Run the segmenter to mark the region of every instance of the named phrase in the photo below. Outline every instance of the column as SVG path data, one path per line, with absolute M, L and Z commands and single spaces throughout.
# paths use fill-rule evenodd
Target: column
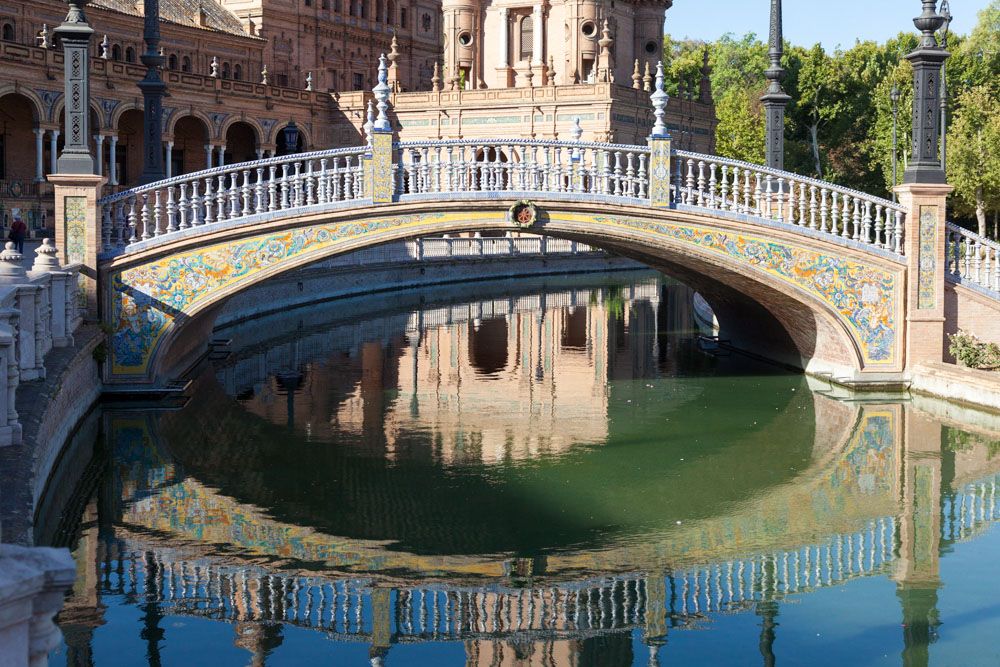
M 213 166 L 213 158 L 214 146 L 210 144 L 205 144 L 206 160 L 206 169 L 211 169 Z
M 110 185 L 118 185 L 117 168 L 117 147 L 118 139 L 117 135 L 110 135 L 109 160 L 109 181 Z
M 37 127 L 34 131 L 36 139 L 36 170 L 35 181 L 40 182 L 44 181 L 44 140 L 45 130 Z
M 166 174 L 166 178 L 171 178 L 173 174 L 172 173 L 172 152 L 174 145 L 174 141 L 168 141 L 166 145 L 167 145 L 165 165 Z
M 538 3 L 533 8 L 533 47 L 532 51 L 533 55 L 532 66 L 539 66 L 544 63 L 543 40 L 544 27 L 543 8 L 542 3 Z
M 98 134 L 93 137 L 95 142 L 96 156 L 96 166 L 95 173 L 98 175 L 103 175 L 103 145 L 104 135 Z
M 502 7 L 499 11 L 501 29 L 500 38 L 501 62 L 501 67 L 506 68 L 509 66 L 509 48 L 508 44 L 509 34 L 509 13 L 508 8 Z
M 218 166 L 221 167 L 225 165 L 225 152 L 226 146 L 223 144 L 218 146 Z
M 260 148 L 256 148 L 256 154 L 257 160 L 262 160 L 264 155 L 264 149 Z
M 57 154 L 58 146 L 57 141 L 60 134 L 60 130 L 51 130 L 50 141 L 50 173 L 57 173 Z

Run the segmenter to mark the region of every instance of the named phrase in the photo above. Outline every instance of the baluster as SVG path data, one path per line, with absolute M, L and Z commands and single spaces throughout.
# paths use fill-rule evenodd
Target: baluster
M 320 168 L 317 180 L 317 203 L 321 204 L 325 204 L 329 202 L 328 191 L 328 178 L 327 169 L 328 161 L 325 157 L 320 160 Z
M 836 191 L 832 191 L 831 198 L 832 198 L 830 210 L 831 222 L 830 233 L 836 235 L 838 232 L 838 222 L 840 222 L 840 218 L 839 193 Z
M 303 175 L 301 169 L 303 163 L 296 161 L 293 165 L 294 173 L 292 181 L 293 189 L 293 206 L 297 208 L 303 206 Z
M 153 220 L 153 237 L 161 235 L 165 232 L 164 231 L 161 225 L 162 217 L 161 189 L 155 189 L 153 196 L 153 210 L 152 214 Z
M 753 197 L 754 207 L 751 211 L 752 214 L 759 217 L 764 217 L 762 200 L 763 196 L 762 187 L 762 174 L 758 172 L 754 172 L 754 186 Z
M 279 199 L 278 188 L 277 165 L 269 165 L 269 175 L 267 185 L 267 211 L 270 212 L 277 210 Z
M 332 184 L 331 201 L 339 201 L 345 197 L 344 195 L 343 180 L 345 176 L 340 167 L 340 157 L 333 157 L 332 174 Z
M 820 232 L 828 232 L 828 227 L 827 223 L 828 219 L 828 205 L 827 200 L 828 190 L 822 188 L 820 192 L 821 196 L 820 215 Z
M 250 180 L 251 170 L 243 170 L 242 175 L 243 175 L 242 196 L 242 203 L 241 212 L 243 216 L 253 215 L 254 211 L 252 204 L 251 206 L 252 190 Z
M 985 287 L 989 288 L 992 287 L 993 282 L 992 277 L 992 253 L 991 248 L 987 245 L 983 243 L 983 252 L 984 256 L 983 261 L 983 279 L 981 284 Z
M 266 194 L 264 182 L 264 168 L 259 166 L 256 170 L 256 177 L 254 187 L 254 213 L 258 214 L 263 213 L 266 209 Z
M 174 186 L 168 186 L 167 191 L 166 213 L 167 217 L 167 232 L 172 232 L 177 231 L 177 210 L 174 198 Z
M 688 158 L 686 162 L 687 170 L 683 203 L 691 206 L 695 200 L 694 196 L 696 179 L 695 180 L 694 169 L 695 164 L 693 159 Z
M 218 174 L 218 183 L 216 189 L 216 196 L 215 201 L 217 209 L 215 218 L 217 222 L 223 222 L 226 218 L 226 195 L 225 174 Z
M 764 199 L 765 203 L 765 217 L 770 218 L 774 218 L 774 207 L 775 195 L 773 177 L 771 174 L 766 174 L 765 183 L 766 191 Z
M 729 166 L 724 164 L 721 167 L 720 192 L 720 208 L 723 210 L 731 210 L 730 202 L 728 198 L 729 192 Z
M 842 232 L 842 237 L 846 238 L 850 238 L 851 234 L 851 231 L 849 227 L 851 220 L 851 199 L 854 199 L 848 195 L 844 194 L 842 197 L 843 204 L 843 208 L 841 216 Z
M 145 240 L 151 237 L 149 233 L 149 220 L 150 216 L 148 204 L 148 193 L 142 193 L 142 204 L 140 217 L 142 228 L 141 239 Z
M 136 208 L 138 201 L 135 195 L 129 197 L 128 202 L 129 202 L 128 225 L 130 230 L 130 234 L 128 242 L 130 244 L 136 243 L 139 239 L 137 235 L 139 233 L 138 226 L 138 218 Z
M 861 243 L 871 243 L 872 231 L 872 203 L 869 201 L 865 201 L 865 213 L 861 220 Z
M 752 212 L 750 204 L 752 188 L 751 187 L 751 170 L 744 167 L 743 172 L 744 179 L 743 188 L 743 207 L 742 212 L 748 214 Z
M 803 226 L 807 225 L 807 218 L 806 214 L 807 208 L 807 184 L 800 182 L 798 185 L 799 196 L 798 207 L 798 218 L 797 222 L 799 226 Z
M 861 239 L 862 220 L 861 209 L 861 200 L 857 197 L 853 197 L 853 217 L 852 215 L 853 228 L 852 239 L 856 241 Z
M 178 229 L 185 229 L 192 226 L 190 219 L 192 217 L 190 210 L 192 204 L 187 195 L 188 183 L 182 183 L 179 185 L 180 193 L 179 205 L 178 209 L 179 215 Z
M 239 205 L 239 195 L 238 172 L 234 172 L 230 174 L 230 185 L 228 190 L 229 210 L 229 219 L 234 219 L 240 216 Z
M 993 248 L 993 277 L 992 290 L 1000 292 L 1000 248 Z
M 709 172 L 708 183 L 708 199 L 707 204 L 709 208 L 714 209 L 720 208 L 716 195 L 716 190 L 718 186 L 716 170 L 718 166 L 715 162 L 710 162 L 708 165 Z
M 895 218 L 894 243 L 894 252 L 898 254 L 903 254 L 903 211 L 895 211 Z
M 705 188 L 706 184 L 705 169 L 706 165 L 704 161 L 699 161 L 698 164 L 697 191 L 697 206 L 704 207 L 706 203 L 706 197 Z
M 313 163 L 311 159 L 305 162 L 306 171 L 304 176 L 305 186 L 305 205 L 310 206 L 315 204 L 315 185 L 313 171 Z
M 982 263 L 981 256 L 983 248 L 981 241 L 977 240 L 973 240 L 973 281 L 983 286 L 984 282 L 982 279 L 981 272 Z
M 114 205 L 109 203 L 101 206 L 101 235 L 102 251 L 107 252 L 111 249 L 112 221 L 112 217 Z
M 634 153 L 629 151 L 626 155 L 627 166 L 626 169 L 626 185 L 627 187 L 626 196 L 633 197 L 635 196 L 634 188 L 635 172 L 633 163 L 634 157 Z
M 646 153 L 640 153 L 639 158 L 639 188 L 638 197 L 644 200 L 647 196 L 648 177 L 647 164 L 647 160 Z
M 796 199 L 795 196 L 795 180 L 789 179 L 786 187 L 784 178 L 779 179 L 780 196 L 782 203 L 782 211 L 781 215 L 784 222 L 791 224 L 795 224 Z
M 964 255 L 964 265 L 962 273 L 962 279 L 971 279 L 971 266 L 972 242 L 970 238 L 966 237 L 964 241 L 965 250 Z
M 289 164 L 284 162 L 281 166 L 282 174 L 280 184 L 280 210 L 288 209 L 290 200 L 289 195 L 290 186 L 289 177 Z
M 114 238 L 115 244 L 119 247 L 124 247 L 128 241 L 127 236 L 128 222 L 126 210 L 127 205 L 127 201 L 124 199 L 118 202 L 112 214 L 113 218 L 114 232 Z

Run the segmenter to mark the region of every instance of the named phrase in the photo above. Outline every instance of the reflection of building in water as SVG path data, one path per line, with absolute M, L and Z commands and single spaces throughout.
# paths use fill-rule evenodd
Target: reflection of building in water
M 603 441 L 607 436 L 607 381 L 652 377 L 657 367 L 657 346 L 646 344 L 649 337 L 657 340 L 661 286 L 658 279 L 627 286 L 529 295 L 419 311 L 411 316 L 405 335 L 386 335 L 380 340 L 356 343 L 353 349 L 329 352 L 320 360 L 301 353 L 293 342 L 287 369 L 262 381 L 244 401 L 245 408 L 275 423 L 286 423 L 321 438 L 352 432 L 371 448 L 385 447 L 387 456 L 396 456 L 415 439 L 430 438 L 433 455 L 451 464 L 466 461 L 499 461 L 567 451 L 574 443 Z M 690 289 L 677 295 L 676 311 L 690 309 Z

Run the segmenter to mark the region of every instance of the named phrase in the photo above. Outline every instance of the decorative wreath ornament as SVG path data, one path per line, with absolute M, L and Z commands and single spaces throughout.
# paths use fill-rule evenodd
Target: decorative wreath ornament
M 528 228 L 532 226 L 537 222 L 538 216 L 537 208 L 531 201 L 521 200 L 510 207 L 508 211 L 508 219 L 511 223 L 520 228 Z

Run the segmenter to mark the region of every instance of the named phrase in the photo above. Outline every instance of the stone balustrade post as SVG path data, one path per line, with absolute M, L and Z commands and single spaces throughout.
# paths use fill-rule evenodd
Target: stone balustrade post
M 945 228 L 947 195 L 954 189 L 950 185 L 929 183 L 908 183 L 895 187 L 900 203 L 907 211 L 904 232 L 904 249 L 907 266 L 906 309 L 906 351 L 905 368 L 911 371 L 916 365 L 943 361 L 947 343 L 944 332 L 945 315 L 944 298 L 946 232 Z
M 56 249 L 49 238 L 45 238 L 36 252 L 36 257 L 29 275 L 35 280 L 45 279 L 46 283 L 46 293 L 44 319 L 45 327 L 42 333 L 44 350 L 43 354 L 53 347 L 63 347 L 67 345 L 66 315 L 66 279 L 69 274 L 61 270 Z
M 19 422 L 19 416 L 15 409 L 16 395 L 20 374 L 18 369 L 17 352 L 17 311 L 11 307 L 14 298 L 13 293 L 17 289 L 12 286 L 4 297 L 0 297 L 0 301 L 4 302 L 4 306 L 0 308 L 0 447 L 21 443 L 22 428 Z
M 76 573 L 74 563 L 67 549 L 33 548 L 2 543 L 0 547 L 0 635 L 4 640 L 0 645 L 0 665 L 25 665 L 32 667 L 45 667 L 48 663 L 48 654 L 58 646 L 61 634 L 54 620 L 55 614 L 61 609 L 66 591 L 72 584 Z
M 74 264 L 82 265 L 79 273 L 80 287 L 84 292 L 83 308 L 88 319 L 98 319 L 97 277 L 98 273 L 98 255 L 101 250 L 102 238 L 101 230 L 102 220 L 97 202 L 101 195 L 101 190 L 106 181 L 102 176 L 75 174 L 52 174 L 48 179 L 55 185 L 55 242 L 57 260 L 61 265 Z
M 16 350 L 20 380 L 25 381 L 37 379 L 44 376 L 44 368 L 41 376 L 37 373 L 36 323 L 38 315 L 38 304 L 36 293 L 40 288 L 28 283 L 28 276 L 22 265 L 23 256 L 16 251 L 12 242 L 7 242 L 5 250 L 0 253 L 0 283 L 15 287 L 14 303 L 19 325 L 15 328 Z

